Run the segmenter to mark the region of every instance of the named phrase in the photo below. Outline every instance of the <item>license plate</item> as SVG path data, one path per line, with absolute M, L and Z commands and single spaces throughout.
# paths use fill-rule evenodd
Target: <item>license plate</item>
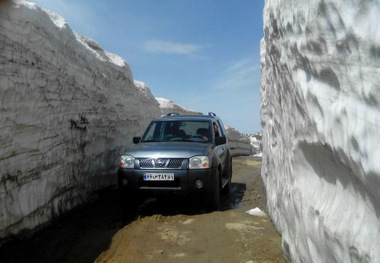
M 174 181 L 174 173 L 145 173 L 143 177 L 144 181 Z

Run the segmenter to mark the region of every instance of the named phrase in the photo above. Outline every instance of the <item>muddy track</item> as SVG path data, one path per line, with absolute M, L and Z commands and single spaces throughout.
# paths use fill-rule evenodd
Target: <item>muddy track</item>
M 264 211 L 266 201 L 260 176 L 261 161 L 251 157 L 233 158 L 233 172 L 232 189 L 230 195 L 222 197 L 222 203 L 219 211 L 209 211 L 203 207 L 203 199 L 186 199 L 169 197 L 161 198 L 155 198 L 141 197 L 136 211 L 129 212 L 125 218 L 117 201 L 117 191 L 108 190 L 103 193 L 98 201 L 80 208 L 54 222 L 49 226 L 28 237 L 28 233 L 8 241 L 0 249 L 0 262 L 152 262 L 232 262 L 285 262 L 281 252 L 280 243 L 280 237 L 275 230 L 269 217 L 252 216 L 245 211 L 257 207 Z

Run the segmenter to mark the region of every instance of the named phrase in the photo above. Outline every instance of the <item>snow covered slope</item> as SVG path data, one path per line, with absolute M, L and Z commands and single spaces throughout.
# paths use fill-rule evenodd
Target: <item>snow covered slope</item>
M 380 29 L 379 25 L 380 7 L 378 1 L 298 0 L 266 0 L 263 16 L 265 36 L 261 44 L 262 79 L 261 88 L 261 110 L 263 141 L 263 159 L 262 176 L 267 188 L 269 212 L 283 239 L 283 248 L 287 258 L 293 262 L 380 262 L 380 63 Z
M 185 115 L 196 115 L 203 114 L 190 109 L 188 109 L 183 107 L 177 104 L 170 100 L 163 98 L 156 98 L 160 106 L 162 116 L 166 115 L 169 113 L 173 113 L 173 112 Z
M 140 135 L 150 120 L 159 116 L 158 104 L 148 89 L 142 90 L 134 85 L 131 72 L 128 65 L 122 58 L 104 51 L 96 42 L 72 31 L 63 18 L 32 3 L 21 1 L 11 1 L 0 8 L 0 195 L 0 238 L 27 228 L 31 229 L 72 208 L 85 201 L 91 193 L 95 190 L 115 183 L 115 171 L 118 161 L 119 152 L 131 142 L 133 136 Z

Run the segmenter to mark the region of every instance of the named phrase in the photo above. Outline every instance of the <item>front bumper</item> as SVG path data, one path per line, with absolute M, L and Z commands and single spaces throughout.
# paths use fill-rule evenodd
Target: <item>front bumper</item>
M 118 173 L 118 184 L 120 189 L 130 189 L 150 193 L 174 193 L 187 195 L 193 193 L 205 193 L 210 192 L 214 189 L 216 177 L 216 168 L 202 169 L 196 169 L 192 170 L 188 169 L 131 169 L 119 168 Z M 144 181 L 144 175 L 148 173 L 174 173 L 174 181 Z M 200 188 L 196 186 L 196 181 L 200 179 L 204 185 Z

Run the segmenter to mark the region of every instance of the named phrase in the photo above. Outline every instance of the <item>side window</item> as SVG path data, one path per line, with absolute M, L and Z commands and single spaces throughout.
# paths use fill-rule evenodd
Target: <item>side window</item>
M 149 128 L 148 132 L 145 136 L 144 140 L 148 141 L 153 140 L 154 132 L 156 127 L 156 123 L 153 123 Z
M 217 121 L 215 121 L 213 122 L 213 126 L 215 137 L 215 138 L 223 136 L 220 134 L 222 134 L 220 128 L 220 126 Z
M 220 136 L 226 136 L 223 123 L 219 120 L 217 122 L 219 126 L 219 132 Z

